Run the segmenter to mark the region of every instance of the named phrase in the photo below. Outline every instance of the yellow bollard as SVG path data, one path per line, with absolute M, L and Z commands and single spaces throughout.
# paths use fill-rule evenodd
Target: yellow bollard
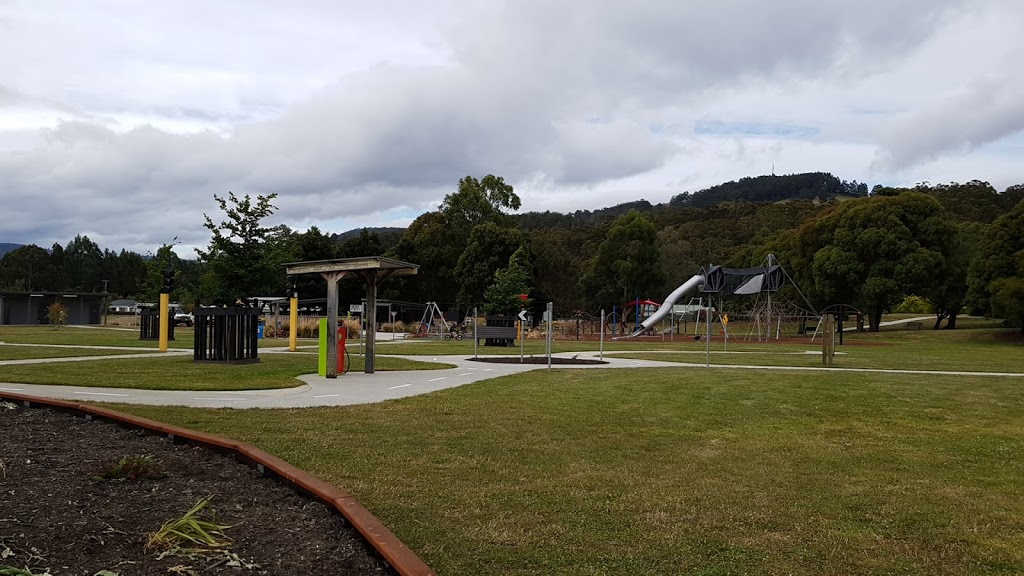
M 160 293 L 159 308 L 159 352 L 166 352 L 168 349 L 169 313 L 169 293 Z

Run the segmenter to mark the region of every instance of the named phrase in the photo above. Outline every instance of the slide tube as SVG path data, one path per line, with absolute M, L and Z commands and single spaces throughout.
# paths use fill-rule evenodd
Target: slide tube
M 670 313 L 674 304 L 685 294 L 703 285 L 705 280 L 704 275 L 698 274 L 692 277 L 681 285 L 670 294 L 654 314 L 642 323 L 640 329 L 630 336 L 636 336 L 648 330 L 659 322 Z

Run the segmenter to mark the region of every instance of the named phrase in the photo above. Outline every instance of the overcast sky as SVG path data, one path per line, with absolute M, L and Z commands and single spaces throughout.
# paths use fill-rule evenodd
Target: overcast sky
M 336 0 L 176 0 L 172 3 L 125 0 L 0 0 L 0 242 L 66 244 L 76 233 L 86 234 L 105 248 L 150 252 L 177 236 L 182 256 L 209 241 L 202 213 L 219 217 L 213 194 L 279 194 L 274 222 L 335 233 L 361 226 L 401 226 L 438 205 L 464 175 L 498 174 L 514 185 L 526 211 L 594 209 L 643 198 L 655 203 L 728 180 L 765 174 L 827 171 L 843 179 L 890 186 L 986 179 L 998 189 L 1024 182 L 1024 36 L 1024 3 L 1019 0 L 661 0 L 460 0 L 351 2 Z

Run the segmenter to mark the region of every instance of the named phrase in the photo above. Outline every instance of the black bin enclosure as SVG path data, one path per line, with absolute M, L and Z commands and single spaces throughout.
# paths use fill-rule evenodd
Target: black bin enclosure
M 207 362 L 240 364 L 259 362 L 258 353 L 258 328 L 260 312 L 257 307 L 233 307 L 219 308 L 198 308 L 192 312 L 195 319 L 194 362 Z
M 160 320 L 158 307 L 145 307 L 140 309 L 140 340 L 149 340 L 158 341 L 160 333 Z M 175 328 L 175 323 L 169 319 L 168 326 L 168 340 L 175 340 L 174 332 Z

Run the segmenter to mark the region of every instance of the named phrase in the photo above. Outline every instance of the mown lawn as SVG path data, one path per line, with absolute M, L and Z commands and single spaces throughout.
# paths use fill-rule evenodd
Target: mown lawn
M 69 357 L 76 357 L 116 355 L 126 355 L 149 352 L 141 349 L 136 352 L 124 350 L 107 350 L 83 348 L 70 348 L 47 346 L 15 346 L 0 344 L 0 361 L 11 360 Z M 0 369 L 0 379 L 4 371 Z
M 846 345 L 837 345 L 833 367 L 854 368 L 1024 373 L 1024 338 L 1019 337 L 1013 329 L 974 329 L 951 331 L 896 331 L 867 334 L 846 335 Z M 822 343 L 820 338 L 803 345 L 740 342 L 730 341 L 727 347 L 719 341 L 712 343 L 710 359 L 712 364 L 727 365 L 745 364 L 771 366 L 813 367 L 822 365 L 820 352 Z M 656 352 L 609 352 L 616 357 L 703 364 L 707 361 L 703 345 Z
M 158 349 L 158 341 L 140 340 L 138 329 L 131 330 L 119 328 L 92 327 L 88 328 L 74 327 L 64 327 L 57 329 L 47 326 L 0 326 L 0 342 L 16 343 L 101 346 L 120 346 Z M 169 341 L 168 347 L 191 349 L 193 345 L 193 332 L 191 328 L 179 327 L 175 329 L 175 340 Z
M 169 390 L 220 390 L 224 391 L 287 388 L 302 385 L 296 376 L 317 372 L 317 356 L 313 354 L 262 354 L 258 364 L 229 365 L 193 363 L 191 355 L 178 355 L 161 358 L 109 359 L 90 361 L 4 366 L 0 370 L 0 381 L 15 383 Z M 407 360 L 399 358 L 377 357 L 375 367 L 377 371 L 439 369 L 454 367 L 448 364 Z M 351 355 L 351 371 L 361 371 L 364 367 L 364 357 Z
M 251 442 L 351 492 L 441 574 L 547 575 L 552 574 L 790 574 L 811 575 L 904 574 L 1024 574 L 1024 387 L 1019 379 L 888 374 L 654 369 L 541 370 L 375 405 L 293 410 L 209 410 L 166 407 L 119 406 L 124 411 Z

